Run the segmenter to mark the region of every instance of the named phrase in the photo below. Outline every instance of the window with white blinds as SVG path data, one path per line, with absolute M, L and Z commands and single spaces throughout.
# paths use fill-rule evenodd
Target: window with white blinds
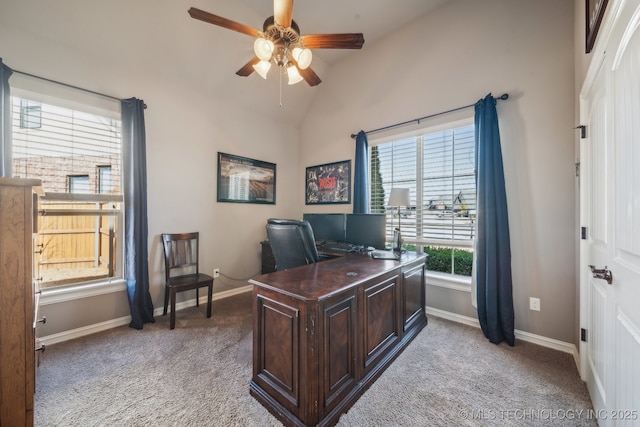
M 405 243 L 427 252 L 449 248 L 450 260 L 441 271 L 457 274 L 470 275 L 470 261 L 468 268 L 456 265 L 460 262 L 457 258 L 472 259 L 476 210 L 475 153 L 474 126 L 470 124 L 432 132 L 426 132 L 385 142 L 371 144 L 370 154 L 371 186 L 371 213 L 387 213 L 387 240 L 391 241 L 394 229 L 400 227 Z M 391 188 L 409 188 L 412 206 L 399 208 L 387 205 Z
M 121 136 L 121 124 L 119 120 L 85 112 L 17 97 L 13 97 L 13 175 L 28 178 L 38 178 L 43 180 L 43 189 L 47 192 L 67 192 L 70 186 L 68 177 L 89 176 L 89 182 L 84 193 L 99 193 L 99 166 L 110 165 L 112 169 L 110 188 L 118 195 L 120 188 L 119 182 L 120 174 Z
M 120 244 L 122 233 L 121 157 L 122 153 L 121 122 L 112 112 L 101 113 L 97 107 L 63 99 L 58 103 L 49 95 L 17 90 L 17 95 L 12 96 L 12 154 L 13 176 L 17 177 L 41 179 L 45 194 L 39 201 L 38 230 L 34 262 L 35 276 L 41 283 L 41 288 L 76 285 L 121 278 L 123 252 Z

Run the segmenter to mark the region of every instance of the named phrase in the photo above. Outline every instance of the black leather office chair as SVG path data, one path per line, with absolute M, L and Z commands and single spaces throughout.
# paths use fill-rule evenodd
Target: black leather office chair
M 278 271 L 302 265 L 314 263 L 320 260 L 316 246 L 313 231 L 308 221 L 304 220 L 276 219 L 268 219 L 266 227 L 268 239 L 275 259 L 276 267 Z

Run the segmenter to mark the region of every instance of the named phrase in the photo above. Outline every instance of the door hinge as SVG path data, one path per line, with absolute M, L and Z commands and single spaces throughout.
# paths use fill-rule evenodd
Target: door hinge
M 587 238 L 587 227 L 581 227 L 581 238 L 582 240 L 586 240 Z
M 580 125 L 575 128 L 576 129 L 580 129 L 580 135 L 581 139 L 585 139 L 587 137 L 586 134 L 586 126 L 584 125 Z
M 580 333 L 581 337 L 581 341 L 583 342 L 587 342 L 587 330 L 585 328 L 581 328 Z
M 580 162 L 576 162 L 575 165 L 575 175 L 576 177 L 580 177 Z

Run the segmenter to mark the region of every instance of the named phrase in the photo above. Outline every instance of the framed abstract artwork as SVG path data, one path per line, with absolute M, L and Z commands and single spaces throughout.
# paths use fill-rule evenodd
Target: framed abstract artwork
M 306 169 L 305 204 L 309 205 L 318 204 L 347 204 L 351 203 L 351 160 L 343 161 L 308 167 Z

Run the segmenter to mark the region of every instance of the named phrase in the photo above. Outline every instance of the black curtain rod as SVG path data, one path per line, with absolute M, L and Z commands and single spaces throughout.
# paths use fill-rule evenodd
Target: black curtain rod
M 425 119 L 431 118 L 453 112 L 461 110 L 472 107 L 476 105 L 476 103 L 468 105 L 437 113 L 407 121 L 399 123 L 368 131 L 365 132 L 365 134 L 369 134 L 374 133 L 393 128 L 405 125 L 415 122 L 419 123 L 421 121 Z M 510 96 L 506 93 L 494 99 L 498 100 L 506 100 Z M 351 134 L 351 138 L 355 139 L 358 136 L 355 134 Z
M 27 76 L 46 81 L 52 83 L 57 84 L 89 93 L 100 96 L 117 101 L 123 101 L 122 99 L 105 94 L 94 91 L 76 86 L 35 75 L 18 70 L 12 69 L 13 72 Z M 148 105 L 144 104 L 144 108 L 146 109 Z

